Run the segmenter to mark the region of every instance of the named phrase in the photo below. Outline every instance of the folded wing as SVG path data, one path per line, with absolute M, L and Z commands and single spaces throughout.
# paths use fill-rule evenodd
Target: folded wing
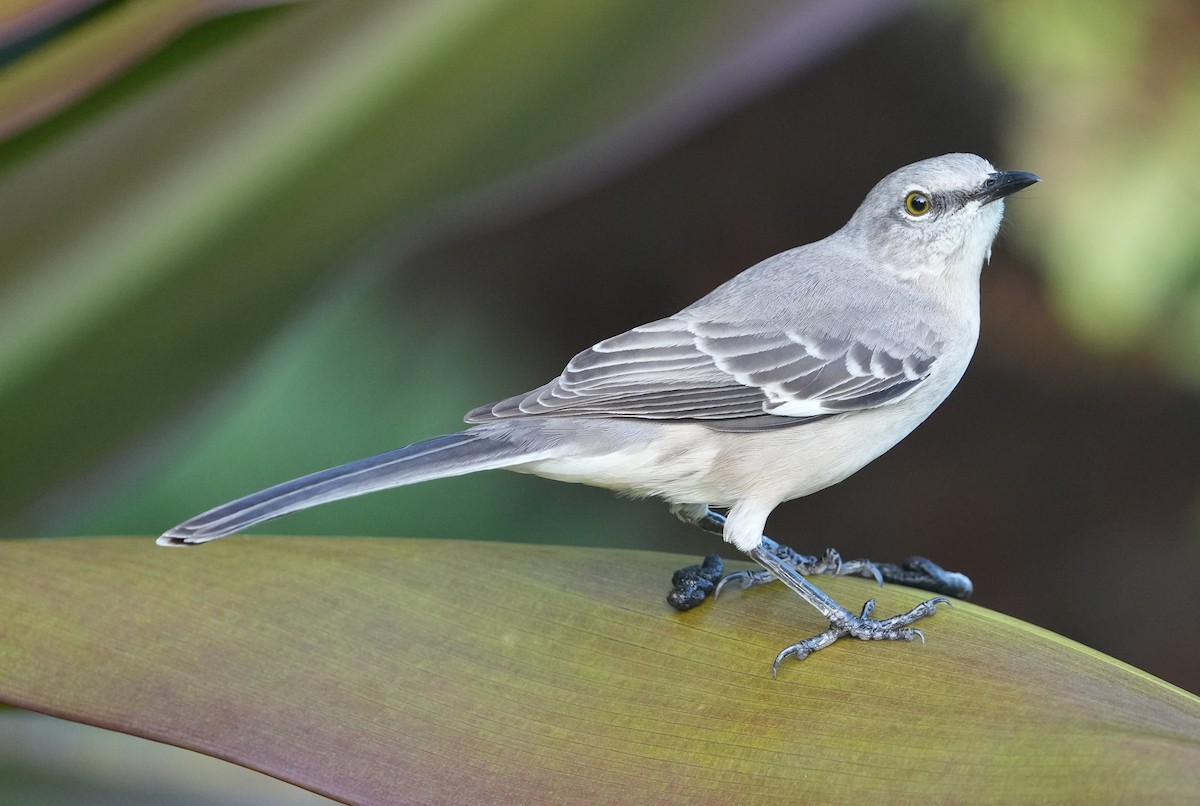
M 783 330 L 759 323 L 699 323 L 673 317 L 644 325 L 604 341 L 572 358 L 560 377 L 539 388 L 471 411 L 465 420 L 474 423 L 529 416 L 599 416 L 699 422 L 720 430 L 758 430 L 789 426 L 840 413 L 892 403 L 910 394 L 930 372 L 939 346 L 934 335 L 925 329 L 920 343 L 883 345 L 869 335 L 848 336 L 813 330 Z

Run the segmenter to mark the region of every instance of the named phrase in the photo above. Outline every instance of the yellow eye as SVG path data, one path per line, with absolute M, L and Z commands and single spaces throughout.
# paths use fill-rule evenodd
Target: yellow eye
M 930 199 L 925 193 L 918 191 L 913 191 L 906 196 L 905 203 L 905 208 L 908 213 L 914 216 L 920 216 L 925 214 L 933 207 Z

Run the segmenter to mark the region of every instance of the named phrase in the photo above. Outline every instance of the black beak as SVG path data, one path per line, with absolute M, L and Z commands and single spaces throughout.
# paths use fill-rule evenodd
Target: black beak
M 974 198 L 979 201 L 981 205 L 985 205 L 1005 197 L 1041 181 L 1040 177 L 1032 173 L 1021 171 L 1005 171 L 991 173 L 978 191 L 974 194 Z

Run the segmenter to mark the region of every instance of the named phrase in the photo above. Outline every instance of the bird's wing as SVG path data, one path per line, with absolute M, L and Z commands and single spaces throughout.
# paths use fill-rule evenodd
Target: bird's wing
M 472 410 L 465 420 L 477 423 L 522 416 L 596 416 L 693 421 L 724 430 L 756 430 L 792 425 L 812 419 L 893 402 L 909 395 L 928 374 L 940 347 L 935 336 L 925 328 L 911 344 L 886 343 L 870 334 L 836 335 L 824 330 L 781 329 L 761 323 L 700 323 L 673 317 L 644 325 L 604 341 L 572 358 L 560 377 L 536 390 Z

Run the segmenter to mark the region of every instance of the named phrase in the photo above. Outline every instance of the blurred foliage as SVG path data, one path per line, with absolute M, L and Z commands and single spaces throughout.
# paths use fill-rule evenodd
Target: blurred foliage
M 26 130 L 91 93 L 137 61 L 158 50 L 182 32 L 208 18 L 239 9 L 274 5 L 289 0 L 178 0 L 170 3 L 136 0 L 89 11 L 88 6 L 106 6 L 93 0 L 40 0 L 36 2 L 7 3 L 0 11 L 0 49 L 0 62 L 12 61 L 0 82 L 0 140 Z
M 179 748 L 130 735 L 16 709 L 0 710 L 0 801 L 9 806 L 245 806 L 327 806 L 336 802 L 232 763 Z
M 1037 205 L 1012 205 L 1017 237 L 1038 253 L 1058 309 L 1081 336 L 1100 348 L 1123 351 L 1139 348 L 1161 356 L 1164 369 L 1200 383 L 1200 229 L 1200 66 L 1200 6 L 1174 0 L 1005 0 L 975 5 L 980 35 L 991 64 L 1005 77 L 1017 101 L 1009 139 L 1022 161 L 1046 173 Z
M 718 4 L 590 4 L 587 15 L 553 3 L 362 3 L 332 12 L 328 4 L 264 10 L 201 27 L 149 63 L 56 118 L 0 146 L 0 202 L 10 213 L 0 225 L 10 259 L 0 269 L 0 442 L 22 471 L 7 473 L 0 488 L 0 524 L 41 533 L 150 532 L 230 495 L 349 457 L 353 445 L 367 453 L 457 427 L 455 416 L 431 417 L 430 391 L 454 387 L 440 377 L 421 383 L 438 366 L 496 367 L 487 339 L 430 361 L 418 375 L 410 348 L 444 343 L 411 330 L 339 352 L 343 382 L 332 384 L 325 366 L 236 370 L 340 275 L 387 273 L 429 238 L 428 217 L 471 191 L 538 165 L 632 115 L 685 76 L 696 52 L 731 38 Z M 1194 59 L 1200 28 L 1189 4 L 1008 0 L 970 6 L 987 64 L 1004 76 L 1015 97 L 1009 158 L 1047 174 L 1038 196 L 1010 206 L 1011 231 L 1041 258 L 1056 306 L 1080 336 L 1103 348 L 1155 352 L 1172 371 L 1200 380 L 1200 249 L 1199 218 L 1200 60 Z M 46 92 L 102 42 L 114 69 L 196 19 L 244 4 L 198 1 L 190 4 L 120 3 L 0 73 L 0 113 Z M 362 510 L 298 516 L 288 531 L 394 532 L 394 505 L 370 503 Z M 498 374 L 437 399 L 452 414 L 517 388 Z M 330 347 L 331 330 L 314 315 L 291 327 L 292 356 L 315 355 Z M 402 396 L 406 416 L 358 414 L 371 397 Z M 527 481 L 505 479 L 490 504 L 527 499 Z M 498 533 L 483 504 L 479 516 L 457 526 L 473 534 Z M 420 316 L 402 309 L 348 311 L 348 318 Z M 309 404 L 294 391 L 322 387 L 339 401 Z M 173 442 L 162 438 L 187 413 L 199 414 Z M 291 448 L 284 431 L 328 434 Z M 269 458 L 251 446 L 278 426 Z M 290 387 L 253 377 L 291 371 Z M 444 519 L 411 524 L 445 534 Z M 463 335 L 476 319 L 469 310 L 455 325 Z M 394 383 L 373 385 L 370 375 L 389 372 Z M 568 356 L 554 353 L 543 364 L 553 369 Z M 529 201 L 510 194 L 499 206 Z M 546 518 L 547 535 L 562 522 Z
M 495 350 L 496 341 L 467 310 L 411 310 L 399 319 L 391 302 L 362 295 L 361 283 L 340 292 L 298 320 L 255 359 L 231 392 L 197 418 L 188 431 L 196 436 L 196 446 L 127 490 L 85 502 L 86 515 L 65 511 L 60 530 L 88 534 L 120 534 L 131 521 L 160 532 L 190 510 L 232 498 L 277 479 L 280 472 L 299 472 L 378 453 L 382 447 L 403 444 L 457 428 L 459 412 L 507 384 L 503 360 L 480 365 L 480 344 Z M 515 533 L 532 542 L 563 542 L 596 545 L 637 541 L 649 519 L 663 527 L 673 524 L 659 505 L 615 502 L 607 492 L 570 484 L 547 497 L 544 480 L 507 473 L 488 473 L 386 492 L 301 512 L 285 521 L 288 534 L 470 536 L 475 539 L 512 539 Z M 203 484 L 210 500 L 196 502 L 198 484 Z M 256 531 L 279 531 L 280 523 L 269 523 Z
M 543 165 L 654 108 L 673 92 L 705 80 L 708 71 L 773 33 L 771 22 L 794 13 L 760 2 L 749 17 L 716 1 L 656 3 L 610 0 L 578 6 L 542 0 L 464 0 L 402 3 L 365 0 L 353 4 L 315 3 L 257 12 L 262 24 L 200 29 L 195 36 L 220 40 L 200 49 L 186 40 L 171 51 L 202 51 L 190 60 L 154 59 L 106 92 L 120 102 L 91 102 L 6 143 L 0 155 L 0 204 L 8 213 L 0 223 L 7 259 L 0 270 L 0 435 L 9 468 L 0 489 L 0 523 L 32 522 L 45 532 L 111 492 L 117 468 L 208 399 L 288 320 L 332 288 L 334 277 L 394 269 L 399 255 L 434 236 L 430 221 L 481 190 Z M 28 121 L 30 103 L 63 83 L 62 63 L 78 64 L 105 43 L 106 68 L 144 53 L 146 28 L 161 22 L 169 3 L 119 3 L 6 67 L 0 77 L 0 105 L 22 111 L 7 118 Z M 481 205 L 505 215 L 547 192 L 527 183 Z M 129 507 L 123 531 L 160 531 L 165 525 Z M 357 347 L 339 360 L 370 367 L 376 359 Z M 645 134 L 655 143 L 680 125 L 667 119 Z M 224 473 L 209 465 L 193 496 Z M 173 520 L 211 500 L 200 495 L 179 509 Z M 252 434 L 240 442 L 242 456 L 258 452 Z M 721 105 L 714 106 L 676 116 L 703 119 Z M 441 349 L 418 334 L 421 350 Z M 296 472 L 292 466 L 254 485 Z M 496 343 L 477 345 L 482 358 Z M 396 444 L 384 438 L 373 451 Z M 206 9 L 239 4 L 195 4 Z

